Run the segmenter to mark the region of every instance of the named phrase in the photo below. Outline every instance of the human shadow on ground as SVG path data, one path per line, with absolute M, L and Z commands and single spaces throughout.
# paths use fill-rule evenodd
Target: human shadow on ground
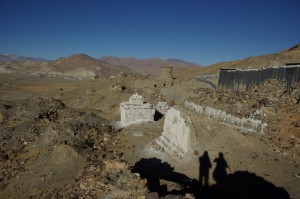
M 140 174 L 141 178 L 147 178 L 147 185 L 150 192 L 157 192 L 161 198 L 168 195 L 179 195 L 183 196 L 187 193 L 193 194 L 195 198 L 218 199 L 263 199 L 267 198 L 278 199 L 290 199 L 289 194 L 282 188 L 276 187 L 276 186 L 253 173 L 246 171 L 238 171 L 232 174 L 227 175 L 226 168 L 228 165 L 223 154 L 220 153 L 218 158 L 214 160 L 218 164 L 213 173 L 213 177 L 217 180 L 216 184 L 210 185 L 206 184 L 206 177 L 201 178 L 199 180 L 192 179 L 185 175 L 174 171 L 174 168 L 168 163 L 156 158 L 142 159 L 135 163 L 132 169 L 132 172 Z M 161 184 L 160 180 L 176 183 L 180 185 L 180 188 L 169 190 L 166 184 L 165 185 Z M 201 164 L 200 158 L 204 156 L 206 167 L 203 175 L 206 176 L 209 169 L 209 160 L 208 153 L 204 153 L 199 159 Z M 201 179 L 204 180 L 204 186 L 200 181 Z M 201 171 L 200 167 L 199 171 Z
M 197 180 L 191 179 L 185 175 L 174 171 L 174 168 L 170 164 L 166 162 L 162 162 L 160 159 L 156 158 L 144 159 L 144 158 L 137 162 L 136 162 L 132 169 L 132 172 L 140 174 L 141 178 L 146 178 L 149 191 L 158 193 L 160 197 L 165 196 L 169 194 L 178 195 L 183 195 L 186 193 L 192 193 L 197 196 L 201 189 Z M 179 190 L 174 190 L 168 191 L 167 186 L 160 184 L 160 180 L 164 180 L 177 183 L 183 187 Z
M 199 182 L 201 186 L 208 186 L 209 178 L 209 170 L 212 166 L 209 156 L 207 151 L 206 150 L 200 158 L 199 156 Z
M 227 172 L 226 170 L 228 167 L 227 161 L 224 158 L 223 152 L 222 154 L 220 151 L 219 155 L 220 156 L 213 161 L 216 162 L 216 166 L 213 172 L 213 177 L 216 183 L 216 185 L 222 185 L 226 180 L 227 176 Z

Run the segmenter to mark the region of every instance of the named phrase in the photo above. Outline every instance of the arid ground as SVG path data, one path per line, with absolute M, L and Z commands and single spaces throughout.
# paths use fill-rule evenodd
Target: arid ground
M 164 85 L 155 78 L 121 75 L 91 80 L 74 80 L 57 77 L 42 77 L 11 74 L 0 74 L 0 147 L 0 198 L 146 198 L 154 197 L 156 193 L 162 198 L 225 198 L 300 198 L 300 129 L 299 84 L 292 93 L 286 93 L 280 82 L 268 82 L 257 88 L 258 92 L 237 94 L 225 91 L 213 91 L 206 85 L 191 78 L 176 78 L 171 85 Z M 138 124 L 122 128 L 117 125 L 120 120 L 119 104 L 135 93 L 140 93 L 151 105 L 156 105 L 158 101 L 166 101 L 173 106 L 183 110 L 190 118 L 195 128 L 198 145 L 194 154 L 182 159 L 171 158 L 167 153 L 157 149 L 153 141 L 160 136 L 163 128 L 164 116 L 153 122 Z M 237 103 L 241 115 L 254 111 L 253 104 L 259 104 L 262 95 L 267 92 L 268 105 L 262 104 L 254 107 L 267 113 L 268 128 L 264 134 L 244 132 L 236 127 L 218 122 L 186 109 L 183 104 L 184 100 L 188 99 L 235 114 Z M 201 167 L 205 166 L 208 173 L 208 183 L 206 187 L 199 182 L 200 159 L 206 151 L 209 159 Z M 218 174 L 219 167 L 226 175 Z

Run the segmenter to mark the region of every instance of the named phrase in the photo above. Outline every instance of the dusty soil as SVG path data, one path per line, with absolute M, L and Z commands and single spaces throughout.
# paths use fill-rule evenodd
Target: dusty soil
M 45 77 L 28 77 L 6 74 L 0 74 L 0 137 L 2 141 L 0 149 L 0 198 L 140 198 L 153 196 L 155 191 L 163 198 L 179 198 L 179 194 L 187 198 L 266 198 L 300 198 L 300 188 L 299 127 L 298 123 L 299 113 L 299 104 L 295 103 L 296 89 L 293 94 L 283 93 L 290 100 L 294 107 L 287 106 L 275 95 L 267 98 L 270 106 L 260 108 L 267 111 L 274 110 L 273 107 L 280 107 L 278 111 L 270 113 L 270 129 L 277 127 L 277 131 L 268 131 L 265 135 L 245 134 L 231 126 L 222 124 L 184 109 L 183 101 L 189 98 L 208 104 L 217 96 L 222 99 L 208 105 L 218 108 L 233 107 L 237 102 L 223 99 L 235 99 L 236 93 L 216 93 L 206 88 L 202 83 L 187 79 L 177 79 L 170 83 L 160 82 L 155 79 L 120 76 L 112 78 L 79 81 Z M 120 120 L 119 103 L 126 100 L 136 91 L 153 105 L 164 100 L 177 106 L 189 115 L 194 125 L 199 143 L 195 154 L 180 160 L 174 159 L 155 148 L 152 141 L 161 135 L 164 117 L 155 122 L 136 125 L 118 129 L 115 122 Z M 209 170 L 208 188 L 199 185 L 199 159 L 207 150 L 212 166 Z M 216 183 L 214 172 L 217 165 L 215 161 L 222 153 L 228 165 L 226 169 L 228 176 L 226 183 Z M 257 103 L 260 90 L 269 85 L 265 85 L 248 95 L 255 98 L 245 102 L 239 114 L 250 114 L 257 110 L 251 106 Z M 271 91 L 276 90 L 280 93 L 280 87 L 273 86 Z M 289 118 L 281 121 L 285 114 L 291 114 Z M 237 109 L 224 109 L 234 114 Z M 240 94 L 236 99 L 243 99 L 244 94 Z M 285 148 L 281 146 L 288 141 L 289 145 Z M 122 85 L 119 89 L 112 85 Z

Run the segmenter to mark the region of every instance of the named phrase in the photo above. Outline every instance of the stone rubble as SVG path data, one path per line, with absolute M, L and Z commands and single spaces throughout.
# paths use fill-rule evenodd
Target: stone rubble
M 262 124 L 266 123 L 268 126 L 264 130 L 265 134 L 262 136 L 262 140 L 268 145 L 276 151 L 285 155 L 287 150 L 291 150 L 290 155 L 296 154 L 300 155 L 300 127 L 299 123 L 300 119 L 300 84 L 299 82 L 291 86 L 291 91 L 287 91 L 285 83 L 274 79 L 269 79 L 260 85 L 252 87 L 250 91 L 246 92 L 240 91 L 219 90 L 203 89 L 201 88 L 194 90 L 194 95 L 188 98 L 187 101 L 206 107 L 211 107 L 214 109 L 219 110 L 238 118 L 245 118 L 249 120 L 259 120 Z
M 99 117 L 94 113 L 85 112 L 67 107 L 59 100 L 52 99 L 30 98 L 24 102 L 11 106 L 2 104 L 0 107 L 1 114 L 5 116 L 0 129 L 0 162 L 0 198 L 18 198 L 22 197 L 39 198 L 101 198 L 105 196 L 112 198 L 113 195 L 119 193 L 115 198 L 130 198 L 145 194 L 146 189 L 145 182 L 140 182 L 139 174 L 133 174 L 126 163 L 119 160 L 121 155 L 115 150 L 119 147 L 123 147 L 123 143 L 116 137 L 117 131 L 106 121 Z M 14 189 L 13 195 L 8 195 L 5 191 Z M 20 187 L 20 183 L 24 183 L 24 178 L 26 180 L 30 179 L 30 183 L 26 183 Z M 21 181 L 15 185 L 13 182 Z

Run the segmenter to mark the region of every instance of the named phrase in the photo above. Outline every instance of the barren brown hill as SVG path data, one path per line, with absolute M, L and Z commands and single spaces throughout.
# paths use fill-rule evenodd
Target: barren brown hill
M 158 58 L 140 59 L 135 58 L 131 57 L 125 58 L 121 58 L 110 56 L 106 56 L 99 59 L 102 60 L 108 63 L 112 64 L 125 66 L 139 73 L 144 74 L 158 75 L 159 73 L 160 67 L 164 64 L 168 64 L 175 68 L 188 68 L 194 66 L 200 66 L 197 64 L 177 59 L 166 59 L 166 60 Z
M 77 54 L 67 57 L 63 57 L 56 60 L 46 65 L 41 68 L 41 72 L 52 75 L 64 76 L 81 77 L 85 78 L 86 77 L 106 77 L 111 75 L 115 75 L 121 72 L 130 73 L 132 72 L 128 68 L 111 64 L 105 62 L 88 56 L 84 54 Z
M 28 61 L 9 61 L 5 62 L 0 62 L 0 73 L 10 73 L 27 74 L 31 74 L 35 72 L 40 66 L 49 64 L 48 63 L 48 62 L 29 61 Z
M 290 48 L 277 53 L 269 54 L 253 57 L 251 56 L 245 59 L 226 62 L 221 62 L 207 66 L 208 67 L 197 67 L 182 69 L 178 69 L 174 70 L 174 76 L 177 77 L 189 77 L 206 74 L 214 74 L 218 73 L 219 69 L 222 68 L 239 68 L 243 69 L 252 68 L 259 68 L 273 66 L 277 66 L 284 65 L 287 63 L 295 63 L 295 62 L 299 63 L 300 61 L 300 44 L 298 44 Z
M 126 67 L 110 64 L 100 60 L 92 58 L 87 55 L 83 54 L 77 54 L 67 57 L 63 57 L 51 62 L 18 61 L 0 62 L 0 73 L 20 73 L 40 75 L 61 76 L 65 76 L 81 78 L 100 77 L 107 77 L 112 75 L 116 75 L 122 72 L 135 74 L 131 70 Z

